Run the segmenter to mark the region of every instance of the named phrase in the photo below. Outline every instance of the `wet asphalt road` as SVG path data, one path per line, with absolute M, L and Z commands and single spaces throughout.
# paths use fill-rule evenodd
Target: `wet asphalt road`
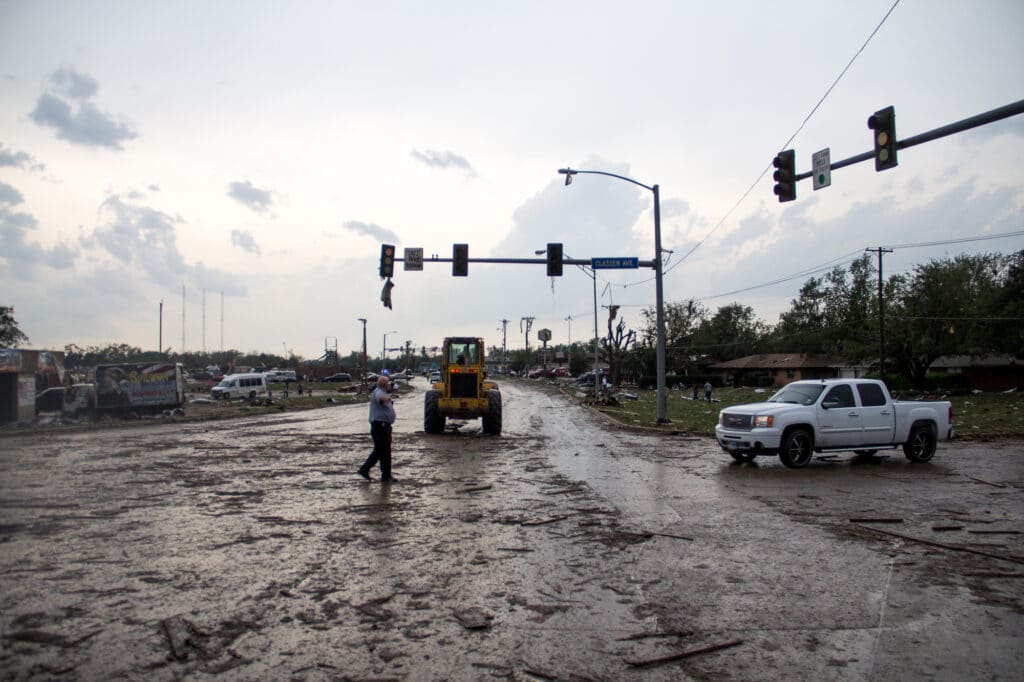
M 352 473 L 370 449 L 365 404 L 234 420 L 0 438 L 0 675 L 5 679 L 391 679 L 1019 680 L 1024 664 L 1024 443 L 943 444 L 933 463 L 913 466 L 897 451 L 863 464 L 843 455 L 793 471 L 773 459 L 737 465 L 708 438 L 652 435 L 618 428 L 533 383 L 503 383 L 505 433 L 496 439 L 480 434 L 478 420 L 442 437 L 422 434 L 422 378 L 396 403 L 395 484 L 364 483 Z M 673 662 L 636 665 L 711 645 L 733 645 Z

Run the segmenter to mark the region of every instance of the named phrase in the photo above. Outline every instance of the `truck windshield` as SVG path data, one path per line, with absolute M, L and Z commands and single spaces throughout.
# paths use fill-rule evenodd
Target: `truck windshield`
M 785 387 L 769 398 L 767 402 L 792 403 L 808 406 L 814 404 L 824 389 L 825 385 L 792 385 Z

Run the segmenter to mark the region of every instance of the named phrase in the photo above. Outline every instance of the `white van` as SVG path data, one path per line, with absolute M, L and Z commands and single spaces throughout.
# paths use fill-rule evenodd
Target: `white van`
M 211 396 L 215 399 L 223 399 L 261 397 L 266 397 L 269 391 L 269 382 L 267 376 L 261 373 L 247 373 L 243 374 L 233 374 L 225 376 L 222 381 L 211 389 Z

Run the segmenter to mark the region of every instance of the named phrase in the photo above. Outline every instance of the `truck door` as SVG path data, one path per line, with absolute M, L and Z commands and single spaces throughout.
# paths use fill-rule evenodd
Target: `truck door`
M 820 430 L 815 444 L 824 447 L 839 447 L 861 445 L 863 426 L 860 412 L 855 400 L 852 388 L 847 384 L 838 384 L 829 389 L 818 404 L 818 424 Z
M 895 413 L 893 408 L 881 386 L 873 383 L 858 383 L 856 387 L 861 406 L 861 418 L 864 432 L 863 445 L 874 445 L 891 444 L 894 436 L 895 422 Z

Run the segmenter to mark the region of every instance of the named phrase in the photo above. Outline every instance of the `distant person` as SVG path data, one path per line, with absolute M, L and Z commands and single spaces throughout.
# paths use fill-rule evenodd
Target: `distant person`
M 366 480 L 371 480 L 370 473 L 374 466 L 379 462 L 382 482 L 394 482 L 392 475 L 392 426 L 396 418 L 392 400 L 388 392 L 389 378 L 383 375 L 378 377 L 376 387 L 370 395 L 369 406 L 369 419 L 371 426 L 371 436 L 373 443 L 373 449 L 363 465 L 357 470 L 358 474 Z
M 696 402 L 699 398 L 699 393 L 698 395 L 699 388 L 697 383 L 695 382 L 692 387 L 692 400 Z
M 705 399 L 709 402 L 711 401 L 712 393 L 712 385 L 709 380 L 704 386 L 704 391 Z

